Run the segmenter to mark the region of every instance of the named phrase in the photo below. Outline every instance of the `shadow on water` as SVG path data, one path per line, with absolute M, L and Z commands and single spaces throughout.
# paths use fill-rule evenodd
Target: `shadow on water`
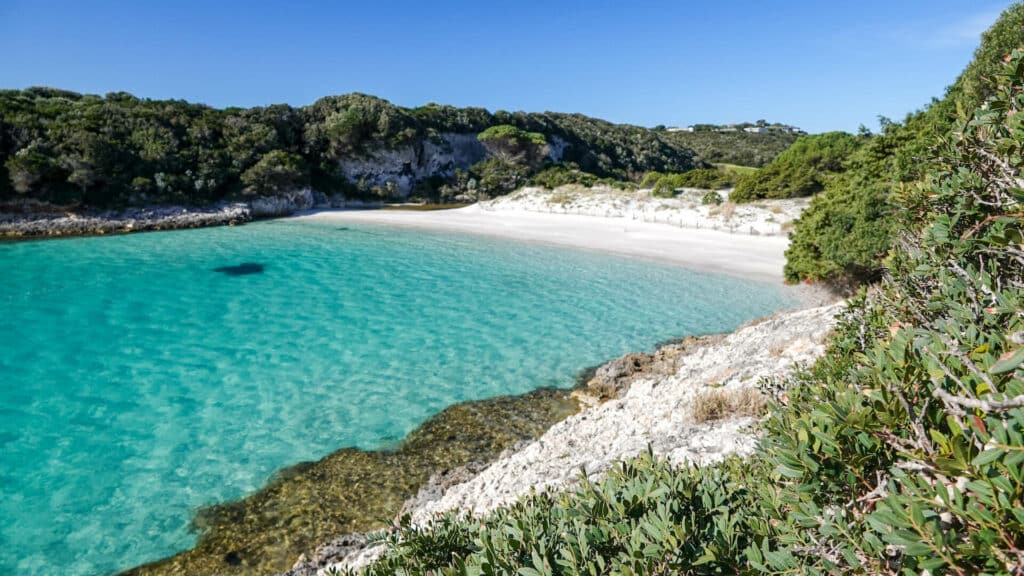
M 344 232 L 351 232 L 374 236 L 380 236 L 383 234 L 376 232 L 374 232 L 362 229 L 346 227 L 339 227 L 334 230 Z
M 238 265 L 230 266 L 224 266 L 215 268 L 212 270 L 229 276 L 238 276 L 260 274 L 264 272 L 265 268 L 263 264 L 251 262 L 246 262 Z

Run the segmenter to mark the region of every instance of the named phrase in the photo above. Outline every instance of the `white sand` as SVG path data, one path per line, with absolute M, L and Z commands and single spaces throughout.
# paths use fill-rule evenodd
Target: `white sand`
M 510 194 L 479 203 L 484 210 L 522 210 L 534 212 L 625 218 L 645 222 L 669 224 L 678 227 L 717 230 L 742 234 L 787 236 L 795 221 L 810 202 L 809 198 L 763 200 L 739 204 L 728 202 L 732 189 L 715 191 L 725 201 L 720 205 L 702 204 L 702 199 L 709 191 L 690 188 L 677 189 L 672 198 L 655 197 L 650 189 L 628 191 L 615 189 L 604 186 L 586 187 L 568 185 L 553 190 L 531 187 L 524 187 Z
M 726 274 L 758 281 L 781 283 L 788 239 L 782 236 L 759 236 L 704 229 L 686 228 L 668 224 L 614 217 L 543 213 L 517 209 L 485 210 L 479 204 L 464 208 L 438 211 L 348 210 L 310 212 L 293 218 L 302 221 L 325 221 L 343 223 L 368 223 L 420 228 L 497 237 L 554 245 L 580 248 L 661 261 L 696 270 Z

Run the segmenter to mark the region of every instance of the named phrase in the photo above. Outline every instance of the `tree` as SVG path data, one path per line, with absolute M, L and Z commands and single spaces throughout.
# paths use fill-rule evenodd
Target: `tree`
M 780 154 L 769 164 L 757 172 L 741 179 L 730 199 L 740 203 L 764 198 L 789 198 L 811 195 L 823 189 L 829 173 L 843 171 L 843 163 L 860 145 L 858 138 L 844 132 L 832 132 L 823 134 L 801 137 L 790 147 Z
M 52 177 L 54 173 L 58 171 L 59 167 L 53 157 L 41 146 L 34 145 L 18 151 L 4 164 L 9 174 L 12 186 L 15 192 L 22 195 L 28 195 L 33 191 L 39 188 L 41 184 Z
M 307 173 L 302 159 L 299 155 L 286 152 L 282 150 L 273 150 L 262 157 L 241 175 L 241 180 L 244 186 L 244 193 L 248 195 L 266 195 L 290 190 L 307 185 Z
M 541 163 L 550 151 L 545 136 L 538 132 L 529 132 L 510 125 L 498 125 L 489 128 L 478 135 L 478 139 L 493 156 L 505 162 L 514 163 L 525 163 L 529 165 L 537 165 Z

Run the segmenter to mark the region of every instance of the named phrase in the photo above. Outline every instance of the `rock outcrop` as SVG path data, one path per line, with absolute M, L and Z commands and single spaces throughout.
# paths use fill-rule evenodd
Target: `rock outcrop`
M 239 224 L 252 220 L 251 210 L 246 204 L 232 203 L 197 209 L 172 206 L 127 209 L 122 211 L 85 212 L 59 211 L 51 209 L 29 213 L 0 212 L 0 237 L 30 237 L 79 236 L 113 234 L 143 231 L 180 229 Z
M 272 196 L 262 197 L 251 200 L 248 204 L 250 216 L 255 219 L 260 218 L 284 216 L 290 215 L 298 211 L 308 210 L 316 206 L 313 190 L 307 188 L 292 191 Z M 321 194 L 325 205 L 329 204 L 327 197 Z
M 343 173 L 350 181 L 368 187 L 393 185 L 395 194 L 404 197 L 408 195 L 416 181 L 435 176 L 450 177 L 457 168 L 465 169 L 486 157 L 487 151 L 477 139 L 475 134 L 443 133 L 434 138 L 424 140 L 416 145 L 407 145 L 399 148 L 377 150 L 362 156 L 345 157 L 338 162 Z
M 297 212 L 318 208 L 359 208 L 378 207 L 382 204 L 349 200 L 341 196 L 329 196 L 307 189 L 299 189 L 271 196 L 255 198 L 246 202 L 223 203 L 199 208 L 164 206 L 132 208 L 116 211 L 78 211 L 32 202 L 16 205 L 0 206 L 0 238 L 104 235 L 143 231 L 168 230 L 239 224 L 258 219 L 291 215 Z
M 599 366 L 579 394 L 584 397 L 590 395 L 599 400 L 607 400 L 623 396 L 633 382 L 640 379 L 667 376 L 675 373 L 682 358 L 697 346 L 710 344 L 721 339 L 721 336 L 708 336 L 699 338 L 688 337 L 680 341 L 660 346 L 654 353 L 628 353 Z
M 362 156 L 345 157 L 338 162 L 342 172 L 351 182 L 367 187 L 382 187 L 393 186 L 393 194 L 398 197 L 407 197 L 417 181 L 437 176 L 442 177 L 452 176 L 456 169 L 466 169 L 487 157 L 487 151 L 474 133 L 457 133 L 447 132 L 414 144 L 392 149 L 384 149 L 373 151 Z M 552 162 L 559 162 L 568 146 L 567 141 L 552 135 L 549 139 L 548 156 Z
M 824 352 L 827 337 L 843 304 L 831 304 L 815 308 L 783 313 L 746 325 L 728 336 L 691 339 L 668 345 L 652 355 L 629 354 L 600 367 L 591 381 L 596 390 L 620 394 L 553 425 L 544 435 L 519 450 L 504 455 L 463 482 L 441 477 L 429 482 L 405 508 L 416 524 L 430 523 L 437 515 L 452 510 L 469 515 L 483 515 L 534 490 L 567 490 L 578 484 L 584 474 L 593 481 L 607 472 L 614 463 L 648 450 L 677 463 L 711 464 L 731 454 L 749 455 L 755 448 L 757 439 L 752 417 L 738 416 L 698 423 L 691 414 L 695 399 L 709 391 L 742 393 L 757 388 L 763 379 L 776 379 L 791 373 L 797 366 L 812 362 Z M 334 567 L 358 569 L 373 561 L 383 551 L 379 543 L 345 548 L 352 535 L 321 547 L 311 558 L 303 558 L 287 576 L 321 576 Z

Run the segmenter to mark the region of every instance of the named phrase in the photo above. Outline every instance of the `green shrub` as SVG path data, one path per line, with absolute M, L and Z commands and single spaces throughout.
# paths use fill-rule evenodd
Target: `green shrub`
M 998 72 L 1004 55 L 1024 44 L 1024 6 L 1015 2 L 983 36 L 974 58 L 941 100 L 937 100 L 923 110 L 909 114 L 901 124 L 883 119 L 881 134 L 872 136 L 848 159 L 842 176 L 826 181 L 825 198 L 814 202 L 795 224 L 792 244 L 787 254 L 786 277 L 790 280 L 816 280 L 874 279 L 884 269 L 883 258 L 892 241 L 902 210 L 893 206 L 925 176 L 929 159 L 942 136 L 948 133 L 957 118 L 964 118 L 991 93 L 991 80 Z
M 652 195 L 659 197 L 671 197 L 675 195 L 675 191 L 680 188 L 693 188 L 713 190 L 727 188 L 734 182 L 735 174 L 731 172 L 719 169 L 696 169 L 683 173 L 672 173 L 664 174 L 657 172 L 651 172 L 645 175 L 640 183 L 641 187 L 648 187 L 652 189 Z
M 768 198 L 790 198 L 811 195 L 823 189 L 829 173 L 843 171 L 843 163 L 859 146 L 858 137 L 842 132 L 832 132 L 818 135 L 804 136 L 780 154 L 769 164 L 755 173 L 740 178 L 731 197 L 736 203 Z
M 678 188 L 680 188 L 678 175 L 670 174 L 661 177 L 655 184 L 652 190 L 651 194 L 656 197 L 663 198 L 670 198 L 674 197 Z
M 994 98 L 957 126 L 940 148 L 940 159 L 922 186 L 897 197 L 908 218 L 888 258 L 889 272 L 878 286 L 851 299 L 824 355 L 816 364 L 766 388 L 776 399 L 756 453 L 746 463 L 733 459 L 713 468 L 676 468 L 647 455 L 623 463 L 602 480 L 559 495 L 531 495 L 483 519 L 463 519 L 449 515 L 425 529 L 404 525 L 388 537 L 388 551 L 368 574 L 777 574 L 1019 574 L 1024 561 L 1024 313 L 1024 197 L 1018 176 L 1024 168 L 1024 50 L 1016 50 L 997 79 Z M 716 399 L 714 414 L 727 402 Z
M 641 180 L 639 185 L 644 188 L 653 188 L 659 179 L 660 179 L 665 175 L 662 173 L 653 171 L 645 174 Z
M 706 565 L 734 571 L 742 566 L 742 551 L 752 542 L 739 528 L 744 522 L 743 511 L 752 507 L 751 494 L 741 480 L 746 466 L 735 460 L 715 470 L 677 469 L 648 455 L 615 467 L 600 483 L 586 483 L 576 492 L 561 495 L 535 494 L 480 521 L 467 521 L 450 514 L 426 528 L 413 528 L 403 519 L 401 537 L 391 536 L 389 554 L 368 569 L 368 576 L 403 574 L 521 574 L 529 576 L 545 574 L 583 575 L 588 574 L 690 574 L 696 566 Z
M 296 154 L 292 154 L 279 150 L 274 150 L 264 155 L 258 162 L 241 174 L 241 180 L 245 193 L 251 195 L 265 195 L 294 189 L 307 185 L 307 174 L 302 158 Z
M 1024 124 L 1016 117 L 1024 107 L 1024 52 L 1016 50 L 1000 80 L 998 96 L 968 122 L 960 123 L 942 147 L 942 163 L 929 176 L 927 185 L 902 201 L 920 233 L 904 232 L 889 258 L 890 274 L 878 289 L 855 305 L 826 358 L 788 393 L 788 406 L 768 421 L 764 453 L 783 482 L 770 514 L 777 524 L 769 534 L 772 550 L 814 572 L 919 573 L 1014 573 L 1021 564 L 1024 533 L 1024 377 L 1022 348 L 1024 268 L 1020 246 L 1024 226 L 1019 205 L 1024 198 L 1013 178 L 1024 166 L 1019 150 L 1024 146 Z
M 680 187 L 705 189 L 712 190 L 727 188 L 733 184 L 734 177 L 732 173 L 719 169 L 696 169 L 681 174 L 678 181 L 681 185 Z
M 679 131 L 663 133 L 663 138 L 678 145 L 692 149 L 706 162 L 725 163 L 751 167 L 763 167 L 796 141 L 798 135 L 788 131 L 774 130 L 764 133 L 730 132 L 718 132 L 711 130 L 698 130 L 694 132 Z
M 469 172 L 477 183 L 475 190 L 479 198 L 484 199 L 506 194 L 526 184 L 528 173 L 528 169 L 524 166 L 495 157 L 480 162 L 470 167 Z
M 701 199 L 701 205 L 720 205 L 724 201 L 722 196 L 717 192 L 713 191 L 709 191 L 703 195 Z
M 575 184 L 588 187 L 594 186 L 599 180 L 597 176 L 582 171 L 573 165 L 559 164 L 543 170 L 534 175 L 529 179 L 532 185 L 539 186 L 551 190 L 563 186 L 571 184 Z
M 545 136 L 538 132 L 529 132 L 510 125 L 498 125 L 489 127 L 478 135 L 478 140 L 487 148 L 488 152 L 506 162 L 524 163 L 528 165 L 537 165 L 545 159 L 549 150 Z
M 519 146 L 526 145 L 543 146 L 547 145 L 547 140 L 543 134 L 536 132 L 529 132 L 510 125 L 499 125 L 490 127 L 478 134 L 478 139 L 483 142 L 498 142 L 504 145 L 510 145 Z
M 787 260 L 784 269 L 784 276 L 789 283 L 810 280 L 826 280 L 839 284 L 877 281 L 883 269 L 880 257 L 889 247 L 894 224 L 889 217 L 890 207 L 886 189 L 876 184 L 857 185 L 847 177 L 831 186 L 827 191 L 814 197 L 808 207 L 796 221 L 790 244 L 786 252 Z

